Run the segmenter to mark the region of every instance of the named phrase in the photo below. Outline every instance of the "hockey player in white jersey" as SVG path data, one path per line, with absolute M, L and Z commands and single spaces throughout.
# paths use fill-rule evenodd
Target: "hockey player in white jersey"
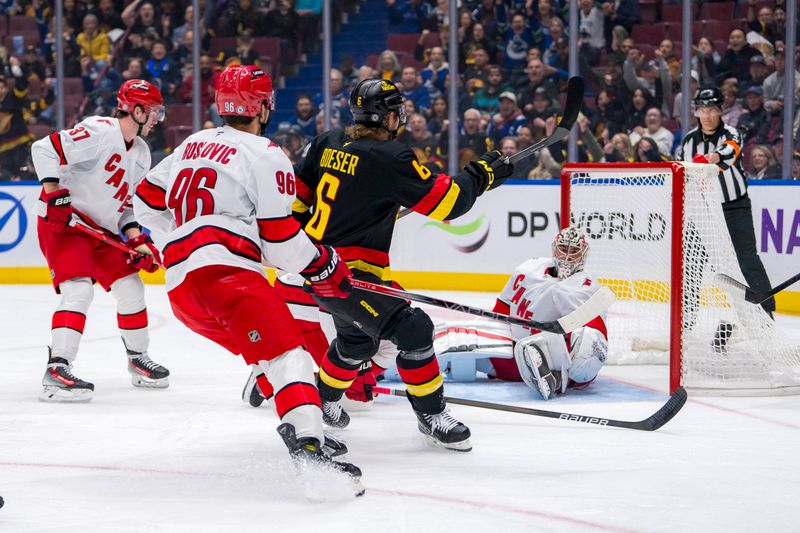
M 263 369 L 275 390 L 275 405 L 282 423 L 277 429 L 298 464 L 322 464 L 349 475 L 355 482 L 355 494 L 362 493 L 359 469 L 350 463 L 334 462 L 323 453 L 324 438 L 319 394 L 315 384 L 312 358 L 304 348 L 301 334 L 287 307 L 265 277 L 262 262 L 303 276 L 315 292 L 333 298 L 349 295 L 350 270 L 331 247 L 313 244 L 291 214 L 296 185 L 293 167 L 278 145 L 261 136 L 273 106 L 272 82 L 259 67 L 234 65 L 225 69 L 218 79 L 215 100 L 225 126 L 194 133 L 149 173 L 136 190 L 134 208 L 138 221 L 152 230 L 158 244 L 163 247 L 167 291 L 174 314 L 186 326 Z
M 52 319 L 50 356 L 44 378 L 40 400 L 82 402 L 91 400 L 94 389 L 93 384 L 77 378 L 72 371 L 93 293 L 93 285 L 95 281 L 117 299 L 117 321 L 128 358 L 128 367 L 134 387 L 167 388 L 169 371 L 149 358 L 147 351 L 149 343 L 143 285 L 137 270 L 155 271 L 159 259 L 157 251 L 135 221 L 130 201 L 135 187 L 151 167 L 151 154 L 141 135 L 145 136 L 165 117 L 161 94 L 155 86 L 143 80 L 129 80 L 123 84 L 118 93 L 118 109 L 114 117 L 89 117 L 71 129 L 56 132 L 32 144 L 32 157 L 37 175 L 43 187 L 38 206 L 38 236 L 41 249 L 47 261 L 56 291 L 62 297 Z M 127 254 L 71 226 L 76 223 L 85 225 L 114 239 L 122 232 L 132 253 Z
M 607 335 L 604 313 L 583 326 L 565 335 L 542 332 L 514 325 L 510 329 L 512 339 L 514 359 L 490 358 L 492 368 L 488 374 L 499 379 L 524 382 L 539 392 L 544 399 L 550 399 L 572 387 L 583 388 L 595 379 L 606 358 L 607 350 Z M 532 258 L 515 269 L 497 300 L 493 311 L 528 320 L 551 321 L 564 316 L 582 304 L 601 287 L 596 279 L 583 270 L 589 248 L 588 242 L 580 231 L 571 226 L 558 232 L 553 242 L 553 258 Z

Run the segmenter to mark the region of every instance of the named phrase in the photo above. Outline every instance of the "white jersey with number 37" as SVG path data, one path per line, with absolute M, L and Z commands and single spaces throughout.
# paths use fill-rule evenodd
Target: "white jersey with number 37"
M 134 221 L 130 200 L 136 187 L 150 169 L 151 155 L 148 146 L 141 137 L 136 137 L 131 147 L 127 147 L 117 118 L 95 116 L 86 118 L 72 129 L 56 132 L 35 142 L 31 150 L 33 161 L 39 181 L 56 178 L 60 186 L 69 189 L 73 208 L 80 214 L 84 214 L 99 226 L 115 234 Z M 38 215 L 44 216 L 46 208 L 41 200 L 38 207 Z
M 599 289 L 600 285 L 590 273 L 579 272 L 561 281 L 555 274 L 555 261 L 551 258 L 535 258 L 527 261 L 516 268 L 497 299 L 509 307 L 508 312 L 511 316 L 527 320 L 546 321 L 556 320 L 574 310 L 583 303 Z M 531 334 L 529 329 L 519 326 L 511 325 L 513 339 L 518 340 Z M 604 323 L 605 313 L 598 318 Z M 604 326 L 595 328 L 605 330 Z
M 134 208 L 137 220 L 152 231 L 154 239 L 163 250 L 168 291 L 180 284 L 188 272 L 205 266 L 226 265 L 257 271 L 263 274 L 262 257 L 271 265 L 290 272 L 299 272 L 309 264 L 317 254 L 316 249 L 293 217 L 291 207 L 295 197 L 295 179 L 291 163 L 279 147 L 268 139 L 226 127 L 204 130 L 190 136 L 167 158 L 149 172 L 135 192 Z

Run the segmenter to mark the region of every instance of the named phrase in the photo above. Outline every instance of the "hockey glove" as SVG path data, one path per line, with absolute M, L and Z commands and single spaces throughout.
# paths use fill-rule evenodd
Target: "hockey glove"
M 352 400 L 366 403 L 372 401 L 374 397 L 373 392 L 373 387 L 377 385 L 376 376 L 373 370 L 372 364 L 368 361 L 362 365 L 355 379 L 350 386 L 345 392 L 346 397 Z
M 70 193 L 68 189 L 58 189 L 50 193 L 43 192 L 43 198 L 46 203 L 46 211 L 45 222 L 50 226 L 52 230 L 61 233 L 66 232 L 71 221 L 73 212 Z
M 325 245 L 316 245 L 320 255 L 310 263 L 300 274 L 309 282 L 314 293 L 321 297 L 330 298 L 347 298 L 352 289 L 349 279 L 352 275 L 350 269 L 340 258 L 332 247 Z
M 499 187 L 513 172 L 513 164 L 505 164 L 499 151 L 493 150 L 484 154 L 477 160 L 471 161 L 465 169 L 470 175 L 477 179 L 479 184 L 481 193 Z
M 138 256 L 134 257 L 132 263 L 135 268 L 146 271 L 150 273 L 156 272 L 160 268 L 162 261 L 160 254 L 149 235 L 142 233 L 128 240 L 127 244 Z
M 697 163 L 708 164 L 708 160 L 704 154 L 696 154 L 693 158 L 692 162 Z

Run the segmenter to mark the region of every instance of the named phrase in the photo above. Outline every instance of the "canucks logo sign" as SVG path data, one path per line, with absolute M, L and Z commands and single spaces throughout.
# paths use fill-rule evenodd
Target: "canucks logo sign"
M 431 226 L 452 235 L 450 245 L 461 253 L 473 253 L 480 249 L 485 243 L 488 238 L 490 229 L 490 225 L 485 215 L 481 215 L 478 219 L 468 223 L 456 225 L 448 222 L 429 221 L 423 227 Z
M 25 235 L 28 222 L 27 215 L 23 206 L 21 200 L 5 192 L 0 191 L 0 252 L 5 252 L 14 248 L 21 242 Z

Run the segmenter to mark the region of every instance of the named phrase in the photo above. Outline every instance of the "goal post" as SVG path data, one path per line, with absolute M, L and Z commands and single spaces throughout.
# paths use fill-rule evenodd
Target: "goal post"
M 780 393 L 800 393 L 800 347 L 783 335 L 762 307 L 746 302 L 740 294 L 719 284 L 713 276 L 721 272 L 744 282 L 727 228 L 721 206 L 722 196 L 715 166 L 691 163 L 668 162 L 617 164 L 567 164 L 561 175 L 561 226 L 574 225 L 583 231 L 591 244 L 585 269 L 614 291 L 618 300 L 608 312 L 609 364 L 670 364 L 670 392 L 682 385 L 693 391 L 714 394 L 766 395 Z

